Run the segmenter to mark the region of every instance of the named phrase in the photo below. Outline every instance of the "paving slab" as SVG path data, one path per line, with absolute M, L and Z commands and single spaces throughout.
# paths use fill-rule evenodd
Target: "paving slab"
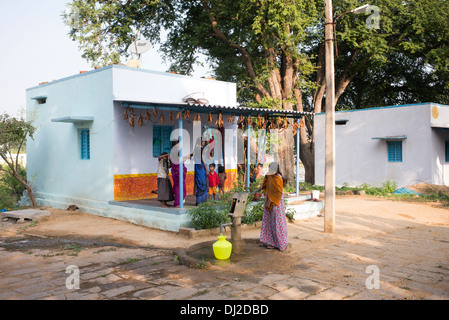
M 4 212 L 0 215 L 3 217 L 17 219 L 21 222 L 25 221 L 26 220 L 35 220 L 46 216 L 50 216 L 50 212 L 46 210 L 34 209 L 23 209 L 25 210 L 10 211 Z

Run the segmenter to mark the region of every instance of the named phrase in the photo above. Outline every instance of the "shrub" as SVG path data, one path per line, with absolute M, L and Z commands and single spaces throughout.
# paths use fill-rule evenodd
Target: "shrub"
M 210 229 L 219 227 L 223 223 L 227 223 L 231 221 L 230 217 L 228 216 L 232 200 L 233 194 L 240 192 L 246 192 L 246 185 L 243 179 L 236 179 L 233 186 L 233 190 L 226 193 L 222 196 L 220 200 L 215 201 L 208 201 L 201 203 L 196 207 L 190 208 L 187 213 L 190 217 L 192 227 L 198 230 L 201 229 Z M 245 209 L 242 219 L 242 223 L 247 224 L 254 224 L 257 222 L 262 220 L 265 200 L 253 201 L 254 196 L 249 196 L 248 200 L 248 204 Z M 292 221 L 293 221 L 294 210 L 288 208 L 287 200 L 284 200 L 286 212 L 286 216 Z M 263 179 L 262 177 L 250 185 L 250 192 L 255 191 L 260 185 Z
M 10 168 L 6 166 L 7 167 L 0 166 L 0 168 L 4 170 L 5 171 L 0 174 L 0 183 L 10 190 L 10 192 L 16 196 L 16 198 L 20 198 L 20 197 L 26 189 L 19 181 L 19 180 L 12 175 L 11 170 Z M 18 163 L 17 167 L 17 171 L 21 178 L 27 181 L 26 167 L 24 166 L 20 163 Z
M 220 226 L 220 224 L 230 222 L 230 218 L 228 217 L 230 206 L 230 202 L 226 200 L 219 200 L 217 201 L 207 201 L 199 204 L 199 205 L 188 210 L 188 215 L 190 216 L 191 220 L 192 227 L 197 230 L 202 229 L 209 229 L 216 228 Z
M 15 196 L 11 192 L 10 188 L 2 184 L 1 186 L 0 184 L 0 209 L 10 209 L 14 207 L 17 200 Z
M 388 180 L 383 183 L 382 183 L 381 187 L 374 187 L 369 185 L 365 183 L 358 187 L 359 189 L 363 190 L 367 193 L 365 194 L 371 195 L 384 196 L 392 193 L 398 188 L 396 182 L 393 182 Z
M 258 221 L 261 221 L 263 216 L 264 206 L 264 202 L 265 201 L 261 200 L 250 206 L 247 206 L 244 213 L 244 217 L 242 219 L 242 223 L 249 224 L 254 224 Z

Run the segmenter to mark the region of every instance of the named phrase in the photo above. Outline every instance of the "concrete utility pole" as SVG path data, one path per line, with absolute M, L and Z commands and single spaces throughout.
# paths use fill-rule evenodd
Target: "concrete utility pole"
M 333 19 L 332 0 L 325 0 L 325 39 L 326 93 L 326 97 L 325 132 L 325 203 L 324 232 L 329 233 L 334 233 L 335 229 L 335 96 L 334 65 L 333 32 L 334 25 Z

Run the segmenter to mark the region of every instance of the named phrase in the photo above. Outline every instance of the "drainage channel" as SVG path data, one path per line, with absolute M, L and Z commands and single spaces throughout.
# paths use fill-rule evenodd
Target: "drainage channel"
M 129 248 L 132 249 L 170 250 L 165 248 L 157 248 L 150 246 L 146 246 L 132 245 L 94 239 L 64 238 L 55 237 L 49 238 L 38 238 L 30 236 L 25 238 L 16 238 L 0 239 L 0 248 L 3 248 L 8 251 L 15 251 L 37 249 L 62 249 L 68 246 L 77 246 L 89 248 L 104 247 Z

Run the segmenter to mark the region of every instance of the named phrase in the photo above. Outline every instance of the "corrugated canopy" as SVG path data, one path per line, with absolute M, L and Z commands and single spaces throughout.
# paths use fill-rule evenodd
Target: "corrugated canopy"
M 253 108 L 238 106 L 227 106 L 209 105 L 197 104 L 181 103 L 177 104 L 161 103 L 126 101 L 116 100 L 121 103 L 123 107 L 140 108 L 146 109 L 151 108 L 156 108 L 162 110 L 174 110 L 178 111 L 179 109 L 188 110 L 195 113 L 210 113 L 217 114 L 220 112 L 223 114 L 231 114 L 237 116 L 241 115 L 246 116 L 254 116 L 258 115 L 270 117 L 296 118 L 301 118 L 305 115 L 313 115 L 313 112 L 303 112 L 292 110 L 275 109 Z

